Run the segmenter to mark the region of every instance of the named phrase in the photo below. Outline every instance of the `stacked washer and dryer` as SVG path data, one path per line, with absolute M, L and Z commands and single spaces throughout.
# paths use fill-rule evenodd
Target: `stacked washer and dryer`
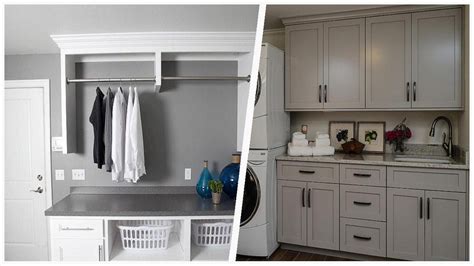
M 245 185 L 241 217 L 241 226 L 239 235 L 238 254 L 249 256 L 263 256 L 268 257 L 278 248 L 277 235 L 277 219 L 276 192 L 277 188 L 276 171 L 276 157 L 285 153 L 290 134 L 290 114 L 284 111 L 284 52 L 268 43 L 262 43 L 259 71 L 259 86 L 257 87 L 252 130 Z

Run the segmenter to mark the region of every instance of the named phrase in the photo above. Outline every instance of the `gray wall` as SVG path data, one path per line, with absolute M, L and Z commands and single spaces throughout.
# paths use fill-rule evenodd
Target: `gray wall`
M 140 84 L 139 88 L 147 173 L 135 186 L 194 186 L 202 168 L 202 160 L 209 160 L 211 169 L 215 175 L 229 162 L 236 146 L 237 83 L 224 81 L 181 81 L 177 82 L 164 82 L 161 93 L 155 93 L 152 84 Z M 133 186 L 133 184 L 112 182 L 110 173 L 96 167 L 92 160 L 93 132 L 92 127 L 88 120 L 94 99 L 96 84 L 85 84 L 77 87 L 77 115 L 78 153 L 65 155 L 57 152 L 52 152 L 53 192 L 53 202 L 57 202 L 69 193 L 70 186 Z M 24 55 L 20 56 L 5 56 L 5 79 L 51 79 L 51 135 L 61 136 L 60 113 L 60 68 L 58 55 Z M 153 76 L 153 66 L 151 62 L 121 62 L 119 63 L 91 63 L 77 64 L 76 70 L 79 77 Z M 163 75 L 235 75 L 237 71 L 237 62 L 163 62 Z M 71 181 L 71 169 L 86 169 L 86 181 Z M 56 169 L 65 169 L 65 181 L 54 181 L 54 173 Z M 192 168 L 192 180 L 184 181 L 184 167 Z M 100 86 L 104 92 L 108 84 L 104 84 Z M 122 84 L 123 88 L 128 88 L 129 84 Z M 117 88 L 114 83 L 111 88 Z

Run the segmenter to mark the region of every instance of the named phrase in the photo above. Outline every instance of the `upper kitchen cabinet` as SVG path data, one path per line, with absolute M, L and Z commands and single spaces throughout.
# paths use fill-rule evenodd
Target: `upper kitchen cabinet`
M 401 15 L 395 15 L 367 18 L 366 24 L 366 108 L 411 108 L 411 14 L 403 14 Z
M 461 61 L 461 9 L 449 9 L 447 10 L 414 13 L 412 16 L 412 69 L 413 91 L 413 99 L 412 106 L 416 108 L 462 108 Z
M 324 32 L 322 23 L 317 23 L 313 24 L 299 25 L 291 26 L 286 28 L 286 53 L 285 72 L 286 76 L 285 85 L 285 105 L 286 109 L 291 109 L 295 110 L 302 109 L 318 109 L 323 108 L 322 90 L 323 78 L 323 36 Z
M 325 109 L 365 108 L 365 19 L 353 19 L 324 23 L 324 91 L 323 96 Z

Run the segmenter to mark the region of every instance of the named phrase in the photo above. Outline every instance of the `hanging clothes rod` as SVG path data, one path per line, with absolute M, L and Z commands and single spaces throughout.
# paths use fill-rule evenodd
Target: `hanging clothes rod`
M 66 79 L 66 83 L 94 83 L 107 82 L 105 83 L 114 82 L 155 82 L 157 78 L 153 77 L 138 77 L 134 78 L 98 78 L 76 79 Z M 242 80 L 250 82 L 250 75 L 246 76 L 174 76 L 176 77 L 170 76 L 164 76 L 160 78 L 163 80 Z

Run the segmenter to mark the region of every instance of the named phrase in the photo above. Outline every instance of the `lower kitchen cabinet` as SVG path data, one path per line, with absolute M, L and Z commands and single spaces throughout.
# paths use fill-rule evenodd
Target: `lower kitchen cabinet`
M 53 261 L 104 261 L 104 247 L 102 239 L 53 239 L 51 245 L 51 253 Z
M 430 191 L 407 189 L 400 189 L 388 188 L 387 195 L 387 256 L 393 258 L 411 260 L 466 260 L 466 241 L 465 237 L 466 223 L 466 218 L 465 193 Z
M 279 180 L 278 183 L 278 241 L 287 243 L 329 249 L 339 250 L 339 184 L 332 184 Z

